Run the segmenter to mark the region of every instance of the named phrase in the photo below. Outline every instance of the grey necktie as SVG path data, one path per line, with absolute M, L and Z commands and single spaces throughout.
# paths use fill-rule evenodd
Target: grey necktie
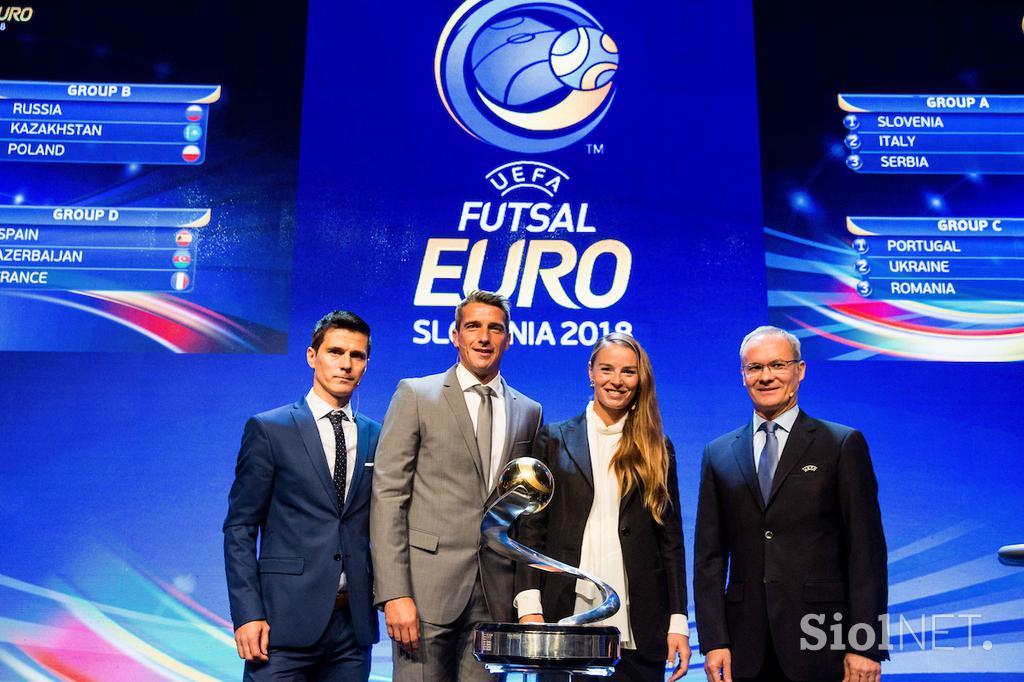
M 485 483 L 490 484 L 490 469 L 492 441 L 493 406 L 491 398 L 494 393 L 490 387 L 479 384 L 472 387 L 473 391 L 479 395 L 481 400 L 479 405 L 476 426 L 476 436 Z
M 766 436 L 765 445 L 761 452 L 758 463 L 758 478 L 764 502 L 767 504 L 771 493 L 773 477 L 779 461 L 779 454 L 778 441 L 775 432 L 779 425 L 770 421 L 766 421 L 759 426 L 759 431 L 764 431 Z

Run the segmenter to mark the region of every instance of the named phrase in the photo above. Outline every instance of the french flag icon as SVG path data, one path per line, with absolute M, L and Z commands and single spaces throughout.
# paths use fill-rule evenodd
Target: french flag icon
M 189 285 L 190 279 L 187 273 L 183 272 L 177 272 L 172 275 L 171 282 L 172 288 L 177 291 L 185 290 Z

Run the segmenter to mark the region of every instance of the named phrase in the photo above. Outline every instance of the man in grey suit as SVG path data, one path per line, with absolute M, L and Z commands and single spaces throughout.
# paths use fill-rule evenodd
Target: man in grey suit
M 542 423 L 541 405 L 510 387 L 499 374 L 501 359 L 509 344 L 509 301 L 501 295 L 476 290 L 457 306 L 452 340 L 458 351 L 459 364 L 441 374 L 400 381 L 388 410 L 378 446 L 372 492 L 370 530 L 375 579 L 375 602 L 383 606 L 388 633 L 393 641 L 395 681 L 490 680 L 490 674 L 472 657 L 471 632 L 477 621 L 513 621 L 513 562 L 480 548 L 480 525 L 486 500 L 503 465 L 512 458 L 530 455 L 533 440 Z

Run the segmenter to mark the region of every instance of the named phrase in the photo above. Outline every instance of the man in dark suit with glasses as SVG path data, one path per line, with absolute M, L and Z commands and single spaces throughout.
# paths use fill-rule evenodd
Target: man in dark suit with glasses
M 888 658 L 883 625 L 887 604 L 886 548 L 877 497 L 877 484 L 864 436 L 852 428 L 811 418 L 797 406 L 797 394 L 806 370 L 797 337 L 779 328 L 764 326 L 748 334 L 740 347 L 742 378 L 755 409 L 752 421 L 710 443 L 704 451 L 696 524 L 694 585 L 697 628 L 708 680 L 810 681 L 817 682 L 878 682 L 881 661 Z

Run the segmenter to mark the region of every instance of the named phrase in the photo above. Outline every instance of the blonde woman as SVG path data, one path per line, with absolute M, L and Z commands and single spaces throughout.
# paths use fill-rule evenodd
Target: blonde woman
M 595 344 L 587 366 L 594 397 L 582 415 L 543 427 L 534 442 L 534 455 L 550 467 L 556 483 L 553 500 L 543 512 L 522 519 L 518 540 L 556 559 L 577 566 L 609 583 L 620 596 L 621 610 L 600 624 L 618 626 L 624 651 L 612 679 L 663 682 L 666 662 L 674 667 L 670 682 L 686 674 L 689 658 L 686 576 L 675 459 L 672 444 L 664 437 L 650 360 L 641 345 L 626 333 L 607 334 Z M 520 565 L 516 573 L 516 606 L 521 623 L 552 621 L 596 607 L 601 598 L 592 584 L 563 575 L 545 573 Z

